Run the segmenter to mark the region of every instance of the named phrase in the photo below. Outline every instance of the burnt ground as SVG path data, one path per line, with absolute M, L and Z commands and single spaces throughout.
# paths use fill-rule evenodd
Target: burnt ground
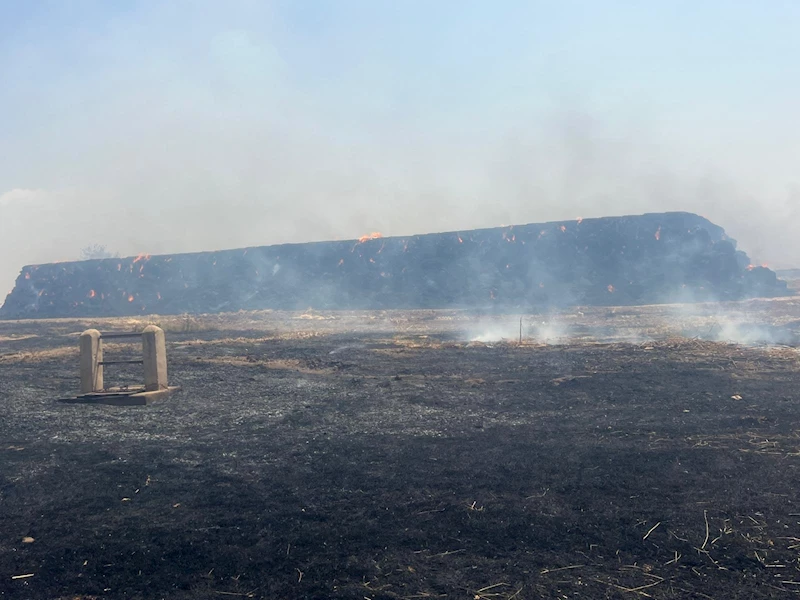
M 64 405 L 54 399 L 78 392 L 76 335 L 87 323 L 61 321 L 0 323 L 0 598 L 351 598 L 355 599 L 438 598 L 784 598 L 800 594 L 800 364 L 794 347 L 747 347 L 671 336 L 627 342 L 581 340 L 560 344 L 470 343 L 455 333 L 470 316 L 397 313 L 370 327 L 371 316 L 271 315 L 260 329 L 250 327 L 255 316 L 223 318 L 170 323 L 168 342 L 171 382 L 183 386 L 181 394 L 149 407 Z M 613 314 L 581 315 L 606 332 Z M 793 303 L 781 306 L 783 323 L 798 318 Z M 120 321 L 101 328 L 135 328 L 141 324 Z

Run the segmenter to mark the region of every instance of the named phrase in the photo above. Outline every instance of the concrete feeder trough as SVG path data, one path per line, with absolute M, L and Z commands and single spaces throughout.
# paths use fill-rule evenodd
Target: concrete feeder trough
M 165 335 L 161 328 L 152 325 L 147 327 L 140 333 L 131 332 L 117 333 L 102 333 L 95 329 L 85 330 L 80 337 L 80 369 L 81 393 L 74 397 L 61 399 L 60 402 L 116 405 L 121 406 L 146 405 L 180 390 L 179 386 L 168 386 Z M 115 364 L 142 364 L 144 369 L 144 385 L 135 387 L 104 388 L 104 366 Z M 103 339 L 138 339 L 142 341 L 142 359 L 103 361 Z

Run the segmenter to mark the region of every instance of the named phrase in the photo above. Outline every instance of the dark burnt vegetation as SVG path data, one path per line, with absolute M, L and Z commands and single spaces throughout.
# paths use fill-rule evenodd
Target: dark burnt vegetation
M 172 332 L 168 338 L 171 379 L 185 391 L 164 403 L 144 408 L 60 405 L 53 400 L 77 387 L 75 340 L 63 322 L 19 324 L 0 341 L 3 400 L 0 409 L 0 598 L 440 598 L 782 598 L 796 592 L 800 578 L 800 507 L 797 503 L 800 413 L 797 352 L 790 348 L 749 348 L 694 339 L 558 345 L 465 342 L 421 327 L 401 333 L 328 331 L 312 336 L 314 321 L 302 320 L 307 332 L 237 331 Z M 47 337 L 53 326 L 65 336 Z

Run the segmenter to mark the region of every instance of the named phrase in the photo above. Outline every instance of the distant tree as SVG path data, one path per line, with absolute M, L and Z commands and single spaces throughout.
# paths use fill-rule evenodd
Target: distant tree
M 119 253 L 112 253 L 108 251 L 105 245 L 94 244 L 81 249 L 80 255 L 82 260 L 110 258 L 119 258 Z

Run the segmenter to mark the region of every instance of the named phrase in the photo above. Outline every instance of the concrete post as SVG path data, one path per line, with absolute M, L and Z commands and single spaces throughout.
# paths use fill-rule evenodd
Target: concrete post
M 163 330 L 157 326 L 151 325 L 144 329 L 142 336 L 143 354 L 143 359 L 145 378 L 145 391 L 154 391 L 168 389 L 165 338 Z
M 102 391 L 104 383 L 103 380 L 103 367 L 100 363 L 103 359 L 101 336 L 100 332 L 94 329 L 89 329 L 82 333 L 80 337 L 80 367 L 81 393 L 89 393 Z

